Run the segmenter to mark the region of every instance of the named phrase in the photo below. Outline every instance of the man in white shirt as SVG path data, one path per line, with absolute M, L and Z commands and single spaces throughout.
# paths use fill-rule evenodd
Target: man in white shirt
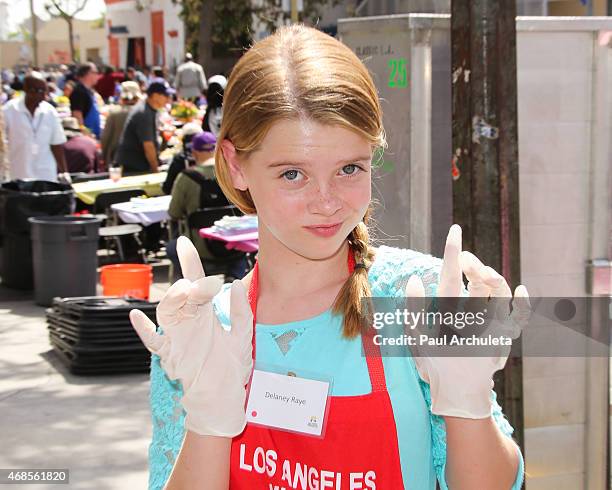
M 24 96 L 10 101 L 3 108 L 8 147 L 9 176 L 11 180 L 18 179 L 32 179 L 52 181 L 58 181 L 58 169 L 62 176 L 68 180 L 67 167 L 63 148 L 66 138 L 56 110 L 45 99 L 48 90 L 46 81 L 40 73 L 33 72 L 24 78 Z
M 185 62 L 178 67 L 175 82 L 175 87 L 180 98 L 192 101 L 196 101 L 208 87 L 203 67 L 194 61 L 191 53 L 185 54 Z

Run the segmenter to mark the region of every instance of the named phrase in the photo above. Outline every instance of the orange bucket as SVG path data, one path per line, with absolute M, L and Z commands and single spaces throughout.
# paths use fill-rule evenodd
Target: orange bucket
M 144 264 L 117 264 L 100 267 L 100 281 L 103 288 L 103 296 L 130 296 L 136 298 L 148 300 L 153 277 L 152 270 L 152 266 Z

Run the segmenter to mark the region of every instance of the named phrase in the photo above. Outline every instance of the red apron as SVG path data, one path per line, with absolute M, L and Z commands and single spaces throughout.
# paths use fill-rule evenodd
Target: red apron
M 400 490 L 404 488 L 401 470 L 396 428 L 392 407 L 386 385 L 383 365 L 380 352 L 365 356 L 372 387 L 372 393 L 355 396 L 328 396 L 328 418 L 324 438 L 318 438 L 247 424 L 243 433 L 232 440 L 230 470 L 230 490 L 287 490 L 291 489 L 310 490 L 355 490 L 359 489 Z M 256 263 L 249 291 L 249 300 L 255 316 L 258 287 L 258 267 Z M 351 273 L 355 264 L 353 254 L 349 251 L 348 265 Z M 370 351 L 373 343 L 363 341 Z

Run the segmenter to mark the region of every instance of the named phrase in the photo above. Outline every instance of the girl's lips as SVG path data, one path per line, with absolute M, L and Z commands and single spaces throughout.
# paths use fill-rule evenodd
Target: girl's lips
M 329 237 L 333 236 L 340 230 L 342 223 L 338 223 L 333 225 L 309 226 L 304 227 L 304 228 L 317 236 L 324 237 Z

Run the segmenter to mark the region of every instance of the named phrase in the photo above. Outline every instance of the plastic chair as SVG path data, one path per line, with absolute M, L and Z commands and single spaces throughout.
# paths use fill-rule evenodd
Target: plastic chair
M 242 252 L 227 249 L 223 241 L 202 238 L 206 244 L 208 250 L 214 259 L 203 259 L 204 268 L 207 275 L 220 274 L 225 274 L 229 265 L 239 259 L 248 255 Z M 227 205 L 226 206 L 210 207 L 197 210 L 189 215 L 187 219 L 187 225 L 191 232 L 191 236 L 198 236 L 201 228 L 213 226 L 214 222 L 228 215 L 239 216 L 243 214 L 235 205 Z
M 146 194 L 143 189 L 132 189 L 128 190 L 109 191 L 99 194 L 96 198 L 93 206 L 95 214 L 106 219 L 105 226 L 99 228 L 99 236 L 104 239 L 106 245 L 106 249 L 110 251 L 109 240 L 113 239 L 117 247 L 117 251 L 121 261 L 125 261 L 125 254 L 121 241 L 121 237 L 128 236 L 133 236 L 138 246 L 139 252 L 142 258 L 143 262 L 146 262 L 146 256 L 139 235 L 143 228 L 138 224 L 119 224 L 117 216 L 111 207 L 114 204 L 130 201 L 134 197 L 138 197 Z

